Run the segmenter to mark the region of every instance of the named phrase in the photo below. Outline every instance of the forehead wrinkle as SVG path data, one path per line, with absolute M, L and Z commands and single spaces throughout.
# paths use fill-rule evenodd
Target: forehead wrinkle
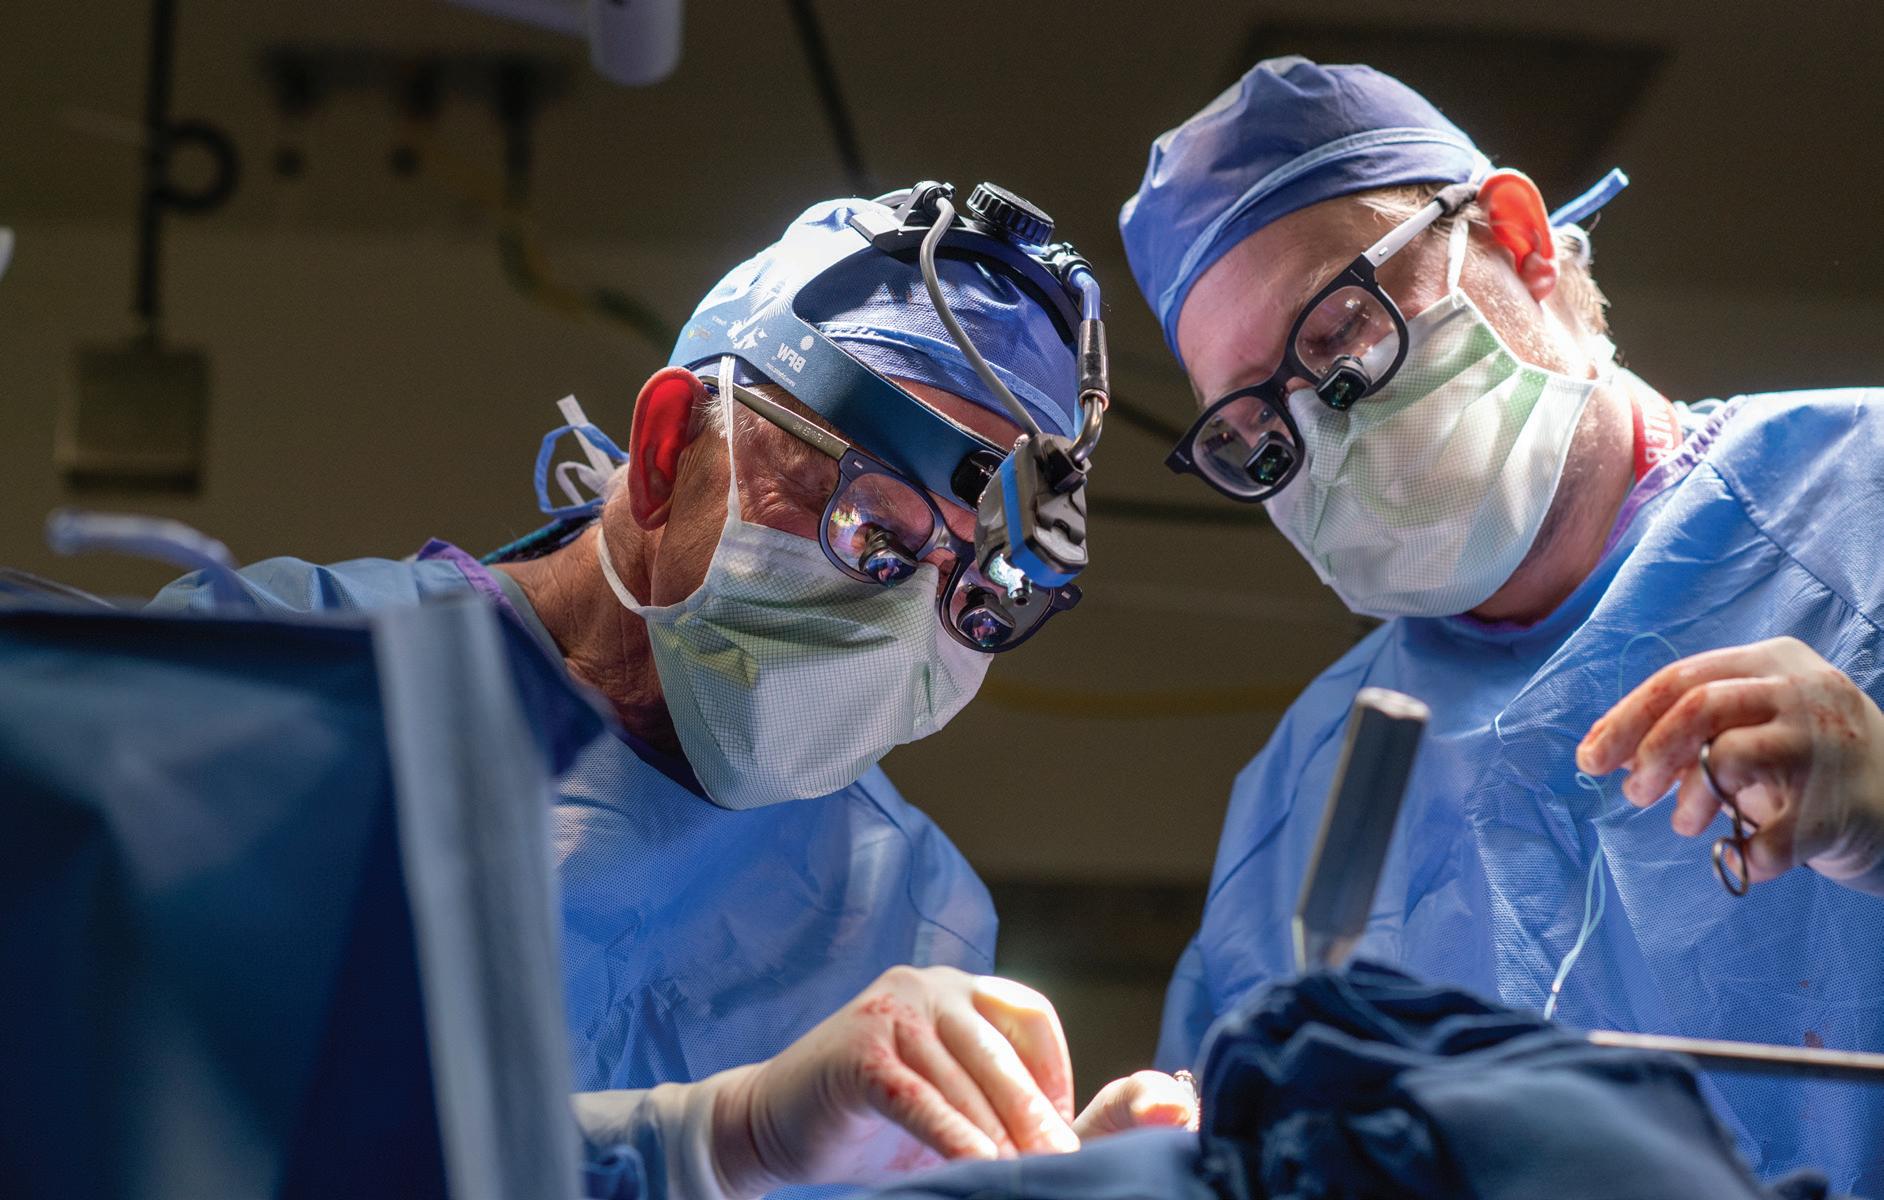
M 1300 273 L 1301 285 L 1293 291 L 1287 307 L 1297 315 L 1317 293 L 1354 262 L 1364 249 L 1353 253 L 1342 252 L 1325 254 L 1312 269 Z

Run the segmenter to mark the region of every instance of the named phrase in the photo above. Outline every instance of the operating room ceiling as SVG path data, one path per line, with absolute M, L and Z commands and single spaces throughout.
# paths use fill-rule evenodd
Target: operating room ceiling
M 1627 167 L 1637 184 L 1604 231 L 1605 278 L 1618 285 L 1667 277 L 1726 286 L 1754 277 L 1773 288 L 1839 292 L 1867 288 L 1884 268 L 1884 244 L 1869 235 L 1877 175 L 1872 135 L 1884 113 L 1875 62 L 1884 37 L 1884 8 L 1859 1 L 1786 5 L 1692 0 L 1592 0 L 1573 6 L 1490 0 L 1351 0 L 1347 3 L 1006 3 L 997 22 L 968 7 L 825 0 L 818 7 L 868 168 L 886 186 L 919 175 L 994 176 L 1045 203 L 1069 233 L 1116 265 L 1115 207 L 1136 181 L 1150 137 L 1206 101 L 1251 51 L 1252 31 L 1299 31 L 1308 47 L 1433 42 L 1422 30 L 1471 29 L 1485 52 L 1427 57 L 1414 84 L 1530 114 L 1592 109 L 1615 140 L 1591 148 L 1589 123 L 1563 128 L 1545 116 L 1491 132 L 1501 158 L 1522 167 L 1528 151 L 1553 161 L 1608 158 Z M 292 182 L 272 176 L 269 157 L 284 134 L 259 62 L 270 48 L 303 41 L 412 52 L 513 50 L 573 62 L 573 91 L 545 109 L 537 133 L 534 212 L 552 236 L 752 246 L 808 198 L 835 190 L 844 178 L 785 4 L 771 0 L 696 0 L 687 6 L 684 60 L 674 78 L 647 90 L 619 89 L 582 70 L 580 45 L 431 0 L 384 0 L 370 5 L 181 0 L 175 111 L 225 124 L 245 154 L 244 186 L 218 223 L 292 222 L 377 229 L 434 226 L 466 217 L 386 168 L 399 125 L 389 105 L 360 95 L 336 97 L 305 129 L 306 172 Z M 127 139 L 141 104 L 146 6 L 126 0 L 10 4 L 0 62 L 0 215 L 128 220 L 134 205 L 135 151 Z M 495 124 L 481 111 L 447 112 L 435 135 L 452 150 L 496 169 Z M 1617 46 L 1613 64 L 1589 58 L 1551 70 L 1496 49 L 1509 41 Z M 1542 106 L 1523 99 L 1531 87 L 1554 93 Z

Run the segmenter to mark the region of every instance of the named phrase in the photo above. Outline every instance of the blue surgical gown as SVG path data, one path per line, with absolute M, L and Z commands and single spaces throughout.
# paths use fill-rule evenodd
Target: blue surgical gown
M 1573 751 L 1594 720 L 1649 674 L 1678 657 L 1781 635 L 1796 636 L 1884 701 L 1884 410 L 1884 391 L 1844 390 L 1740 397 L 1696 421 L 1680 451 L 1636 485 L 1596 570 L 1555 612 L 1533 627 L 1494 627 L 1465 618 L 1393 620 L 1376 629 L 1307 688 L 1235 783 L 1201 929 L 1183 955 L 1169 990 L 1158 1059 L 1167 1068 L 1193 1063 L 1206 1026 L 1256 986 L 1293 971 L 1289 925 L 1356 691 L 1365 686 L 1391 687 L 1428 701 L 1433 712 L 1360 953 L 1525 1008 L 1539 1008 L 1582 923 L 1586 876 L 1600 847 L 1607 913 L 1565 982 L 1557 1016 L 1577 1026 L 1884 1051 L 1884 899 L 1854 892 L 1802 868 L 1735 899 L 1712 874 L 1708 841 L 1671 832 L 1672 793 L 1644 811 L 1621 799 L 1619 774 L 1580 784 Z M 1712 1073 L 1704 1083 L 1716 1111 L 1762 1176 L 1818 1166 L 1840 1191 L 1884 1195 L 1884 1086 Z
M 562 888 L 564 978 L 576 1089 L 636 1088 L 689 1080 L 775 1054 L 895 964 L 952 965 L 977 973 L 991 971 L 996 922 L 987 890 L 951 842 L 928 818 L 901 798 L 879 768 L 831 796 L 739 812 L 718 809 L 696 790 L 686 766 L 650 748 L 606 735 L 592 742 L 560 781 L 552 828 Z M 474 590 L 543 638 L 521 595 L 456 548 L 434 541 L 414 561 L 368 559 L 323 566 L 288 558 L 267 559 L 241 571 L 243 589 L 262 609 L 303 611 L 357 610 L 416 603 L 431 597 Z M 164 588 L 152 603 L 159 609 L 212 609 L 217 601 L 198 574 Z

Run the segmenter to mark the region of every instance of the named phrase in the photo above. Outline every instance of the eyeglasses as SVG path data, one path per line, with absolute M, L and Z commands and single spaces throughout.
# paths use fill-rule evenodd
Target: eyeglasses
M 1408 352 L 1406 319 L 1377 281 L 1377 269 L 1441 217 L 1455 213 L 1478 194 L 1476 183 L 1461 183 L 1442 189 L 1433 200 L 1357 257 L 1303 305 L 1286 339 L 1281 363 L 1265 382 L 1229 393 L 1208 406 L 1168 456 L 1165 464 L 1175 473 L 1196 475 L 1227 497 L 1244 503 L 1266 500 L 1291 482 L 1304 458 L 1302 436 L 1286 405 L 1291 383 L 1300 380 L 1332 409 L 1343 412 L 1393 379 Z
M 826 556 L 844 575 L 885 587 L 899 585 L 913 576 L 926 558 L 940 554 L 953 559 L 937 599 L 938 619 L 955 640 L 979 652 L 996 653 L 1013 649 L 1037 632 L 1052 613 L 1073 607 L 1081 597 L 1078 587 L 1040 588 L 1016 571 L 1004 578 L 998 567 L 986 575 L 976 565 L 972 541 L 955 535 L 929 493 L 880 460 L 775 401 L 734 382 L 732 398 L 762 418 L 838 462 L 838 476 L 820 521 L 818 539 Z M 706 377 L 708 389 L 718 390 L 718 379 Z

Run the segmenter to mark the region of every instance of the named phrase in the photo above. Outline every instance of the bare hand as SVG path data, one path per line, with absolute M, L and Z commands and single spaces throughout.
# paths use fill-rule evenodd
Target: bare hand
M 1781 638 L 1707 652 L 1673 663 L 1650 677 L 1595 723 L 1577 750 L 1578 767 L 1594 775 L 1625 767 L 1631 772 L 1622 790 L 1633 805 L 1647 807 L 1680 782 L 1672 826 L 1678 833 L 1694 837 L 1706 828 L 1720 808 L 1699 767 L 1700 747 L 1711 742 L 1710 765 L 1721 788 L 1759 829 L 1749 844 L 1745 871 L 1749 882 L 1767 881 L 1801 863 L 1860 890 L 1884 894 L 1884 712 L 1847 677 L 1796 638 Z

